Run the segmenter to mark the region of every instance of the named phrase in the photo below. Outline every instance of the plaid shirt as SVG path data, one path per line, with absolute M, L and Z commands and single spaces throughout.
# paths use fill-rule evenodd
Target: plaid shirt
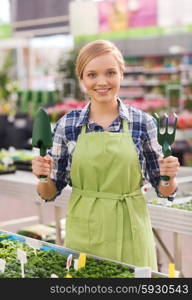
M 115 132 L 121 132 L 122 130 L 121 119 L 125 119 L 128 123 L 132 137 L 138 156 L 141 168 L 143 179 L 151 183 L 151 184 L 155 189 L 159 197 L 163 196 L 158 192 L 157 187 L 160 181 L 160 176 L 159 165 L 157 160 L 160 155 L 163 156 L 161 148 L 157 142 L 157 133 L 156 124 L 154 118 L 148 114 L 140 110 L 125 104 L 118 98 L 119 111 L 119 115 L 108 128 L 108 131 Z M 57 197 L 61 192 L 62 190 L 67 184 L 71 186 L 70 173 L 73 151 L 74 151 L 78 136 L 81 131 L 82 125 L 87 124 L 87 132 L 99 132 L 103 131 L 103 128 L 97 124 L 89 120 L 88 116 L 90 107 L 90 102 L 82 110 L 74 110 L 64 115 L 55 125 L 53 139 L 53 148 L 47 153 L 52 156 L 54 161 L 54 165 L 51 176 L 52 179 L 55 183 L 57 190 Z

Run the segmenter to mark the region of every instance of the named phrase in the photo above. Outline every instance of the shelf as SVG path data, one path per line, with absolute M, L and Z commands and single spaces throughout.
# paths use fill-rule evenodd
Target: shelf
M 150 74 L 148 75 L 156 74 L 154 75 L 161 74 L 171 74 L 180 73 L 181 71 L 181 69 L 177 67 L 178 68 L 169 69 L 164 68 L 155 70 L 156 69 L 152 70 L 140 67 L 136 67 L 134 68 L 125 68 L 125 69 L 124 73 L 127 74 L 143 74 L 147 75 Z
M 134 99 L 143 99 L 144 97 L 144 93 L 142 94 L 134 94 L 136 95 L 130 94 L 121 94 L 120 92 L 120 98 L 123 99 L 131 99 L 129 98 Z
M 160 82 L 161 81 L 154 83 L 156 82 L 143 82 L 143 83 L 135 81 L 136 82 L 126 81 L 126 80 L 121 83 L 121 87 L 141 87 L 154 86 L 152 87 L 158 86 L 162 86 L 164 87 L 170 83 L 168 82 L 162 82 L 164 83 Z
M 174 97 L 181 97 L 181 99 L 187 98 L 188 100 L 190 93 L 192 96 L 192 55 L 188 53 L 188 60 L 186 56 L 181 55 L 177 56 L 171 55 L 163 56 L 152 56 L 126 57 L 126 65 L 124 73 L 124 79 L 121 84 L 122 94 L 128 98 L 139 98 L 141 97 L 139 88 L 143 90 L 143 94 L 142 98 L 145 98 L 146 93 L 157 93 L 171 101 Z M 179 90 L 175 92 L 173 85 L 177 85 Z M 171 92 L 166 88 L 171 85 Z M 131 95 L 135 94 L 134 96 L 129 96 L 129 91 Z M 136 95 L 136 91 L 138 94 L 140 95 Z
M 0 171 L 0 176 L 3 175 L 9 174 L 13 174 L 17 171 L 16 170 L 12 170 L 8 171 L 9 170 L 5 171 Z
M 165 87 L 168 85 L 172 85 L 172 83 L 168 82 L 159 82 L 161 81 L 154 83 L 156 82 L 139 82 L 135 81 L 131 82 L 132 81 L 126 81 L 126 80 L 122 82 L 121 85 L 122 88 L 127 87 L 156 87 L 160 86 Z M 180 82 L 179 85 L 184 86 L 188 86 L 192 85 L 192 82 Z
M 192 128 L 187 128 L 185 129 L 177 129 L 176 132 L 176 138 L 175 138 L 177 141 L 182 140 L 190 140 L 188 139 L 192 140 Z

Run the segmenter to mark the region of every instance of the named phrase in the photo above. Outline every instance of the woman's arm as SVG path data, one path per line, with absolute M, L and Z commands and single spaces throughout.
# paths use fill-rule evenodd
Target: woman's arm
M 39 182 L 37 186 L 37 191 L 40 197 L 45 200 L 49 201 L 53 199 L 56 195 L 57 194 L 57 190 L 55 185 L 53 181 L 49 178 L 48 177 L 48 181 L 47 183 Z
M 47 155 L 44 157 L 38 156 L 34 158 L 34 159 L 32 162 L 32 170 L 34 175 L 38 177 L 41 175 L 43 175 L 47 176 L 48 180 L 48 182 L 39 182 L 37 186 L 37 191 L 41 198 L 45 200 L 49 200 L 53 199 L 56 195 L 57 191 L 56 187 L 53 181 L 51 180 L 50 175 L 52 171 L 53 165 L 53 158 L 48 155 Z

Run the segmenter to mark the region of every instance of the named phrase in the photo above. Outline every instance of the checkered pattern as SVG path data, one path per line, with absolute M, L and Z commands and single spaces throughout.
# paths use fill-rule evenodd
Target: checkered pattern
M 162 152 L 161 148 L 157 142 L 156 133 L 157 135 L 156 122 L 152 116 L 140 110 L 125 104 L 118 98 L 119 111 L 119 115 L 110 126 L 107 131 L 114 132 L 122 132 L 122 124 L 121 119 L 125 119 L 128 123 L 132 137 L 138 156 L 141 168 L 143 179 L 151 183 L 158 193 L 157 188 L 160 181 L 159 165 L 157 160 L 160 155 L 162 156 Z M 71 186 L 70 175 L 70 170 L 73 153 L 79 135 L 81 131 L 82 125 L 87 124 L 87 132 L 99 132 L 103 131 L 103 128 L 97 124 L 89 120 L 88 114 L 89 116 L 90 102 L 81 110 L 74 110 L 64 115 L 57 123 L 54 129 L 53 146 L 49 153 L 54 158 L 54 165 L 51 177 L 56 185 L 57 191 L 57 195 L 59 195 L 64 187 L 68 184 Z

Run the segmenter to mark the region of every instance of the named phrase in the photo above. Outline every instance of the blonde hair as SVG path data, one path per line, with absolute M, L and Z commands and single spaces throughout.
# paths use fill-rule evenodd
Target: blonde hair
M 120 51 L 112 42 L 105 40 L 96 40 L 94 41 L 89 43 L 84 46 L 80 51 L 77 57 L 76 64 L 76 73 L 78 77 L 81 80 L 83 78 L 83 74 L 85 66 L 94 58 L 107 53 L 112 53 L 117 61 L 119 65 L 121 71 L 123 72 L 125 68 L 125 64 L 122 53 Z

